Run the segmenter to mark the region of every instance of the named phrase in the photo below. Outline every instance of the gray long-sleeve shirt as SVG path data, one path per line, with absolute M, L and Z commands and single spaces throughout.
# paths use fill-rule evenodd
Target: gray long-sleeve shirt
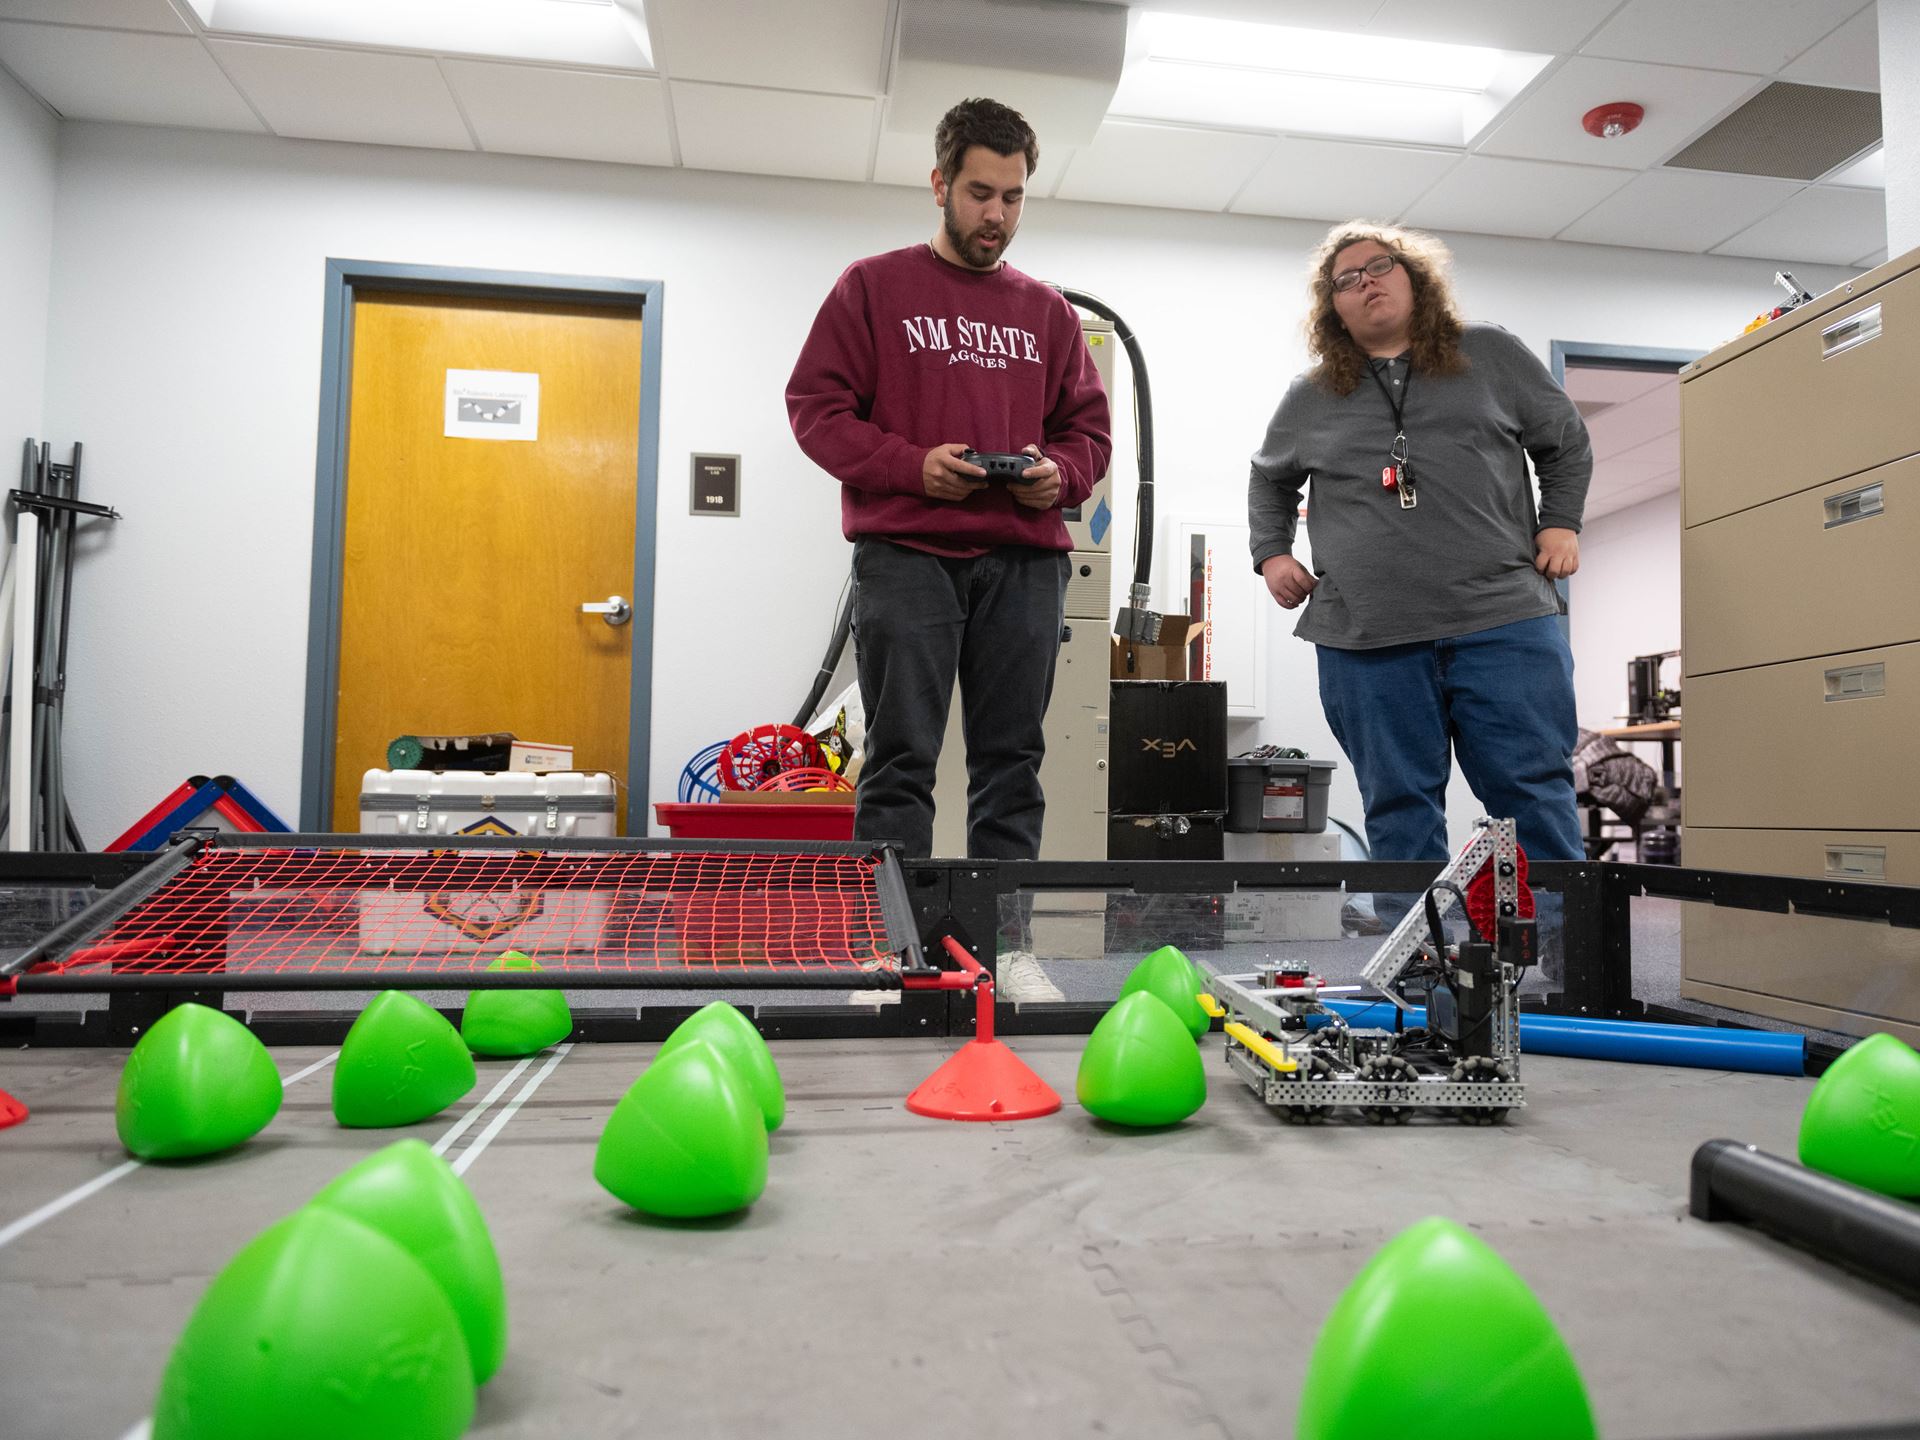
M 1308 485 L 1313 565 L 1319 579 L 1294 634 L 1310 642 L 1345 649 L 1368 649 L 1460 635 L 1562 611 L 1556 586 L 1533 569 L 1536 530 L 1553 526 L 1578 531 L 1592 467 L 1591 445 L 1577 408 L 1521 341 L 1497 326 L 1468 325 L 1460 343 L 1469 367 L 1457 376 L 1409 375 L 1406 358 L 1375 365 L 1401 409 L 1419 504 L 1409 511 L 1380 479 L 1397 429 L 1387 398 L 1369 377 L 1343 398 L 1301 376 L 1287 390 L 1252 461 L 1248 499 L 1253 564 L 1291 552 L 1301 494 Z M 1541 487 L 1538 514 L 1526 466 L 1531 455 Z

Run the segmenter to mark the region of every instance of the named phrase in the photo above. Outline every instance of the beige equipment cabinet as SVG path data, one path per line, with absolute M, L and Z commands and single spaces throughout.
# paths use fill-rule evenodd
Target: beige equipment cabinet
M 1112 504 L 1110 475 L 1102 475 L 1087 502 L 1065 514 L 1072 550 L 1065 611 L 1067 634 L 1059 658 L 1051 701 L 1045 720 L 1046 754 L 1040 773 L 1046 806 L 1042 859 L 1105 859 L 1106 853 L 1108 690 L 1110 669 Z M 967 782 L 957 689 L 936 774 L 934 856 L 965 857 Z M 1108 395 L 1113 394 L 1115 333 L 1110 321 L 1083 318 L 1083 332 Z
M 1920 250 L 1898 258 L 1699 360 L 1681 372 L 1683 686 L 1687 755 L 1683 808 L 1685 863 L 1703 869 L 1920 886 L 1920 617 Z M 1862 1034 L 1885 1029 L 1920 1044 L 1920 933 L 1860 922 L 1687 906 L 1682 909 L 1682 995 L 1790 1021 Z

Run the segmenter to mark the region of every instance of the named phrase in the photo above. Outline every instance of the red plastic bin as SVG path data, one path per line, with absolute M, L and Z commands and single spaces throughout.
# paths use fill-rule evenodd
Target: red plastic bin
M 700 802 L 654 802 L 657 821 L 666 827 L 670 837 L 678 839 L 792 840 L 844 841 L 853 839 L 854 803 L 787 802 Z

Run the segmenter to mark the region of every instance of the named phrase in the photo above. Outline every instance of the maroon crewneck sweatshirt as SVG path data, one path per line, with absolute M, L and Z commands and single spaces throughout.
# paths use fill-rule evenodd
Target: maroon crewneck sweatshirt
M 1071 546 L 1059 509 L 1037 510 L 1018 504 L 1001 482 L 956 503 L 928 499 L 920 476 L 925 452 L 938 445 L 957 442 L 981 451 L 1017 452 L 1034 443 L 1061 470 L 1060 508 L 1084 503 L 1111 456 L 1109 407 L 1074 309 L 1057 291 L 1003 264 L 992 272 L 976 272 L 948 263 L 923 244 L 858 261 L 846 270 L 822 305 L 785 392 L 792 429 L 803 452 L 842 483 L 843 531 L 847 538 L 881 537 L 948 555 L 977 554 L 1002 543 L 1065 550 Z

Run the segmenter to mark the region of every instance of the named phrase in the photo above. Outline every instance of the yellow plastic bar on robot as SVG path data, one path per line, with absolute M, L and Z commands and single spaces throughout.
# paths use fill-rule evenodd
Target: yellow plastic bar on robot
M 1196 998 L 1204 1013 L 1212 1019 L 1223 1019 L 1227 1013 L 1214 996 L 1205 992 L 1197 992 Z
M 1271 1042 L 1242 1022 L 1232 1021 L 1224 1026 L 1225 1033 L 1233 1038 L 1254 1054 L 1276 1072 L 1289 1073 L 1298 1069 L 1296 1062 L 1289 1059 Z

